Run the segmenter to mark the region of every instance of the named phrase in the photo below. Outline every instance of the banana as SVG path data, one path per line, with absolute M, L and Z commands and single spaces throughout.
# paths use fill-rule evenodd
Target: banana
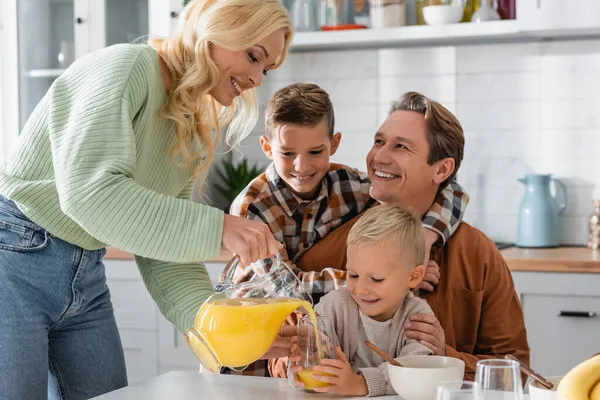
M 597 383 L 590 393 L 590 400 L 600 400 L 600 383 Z
M 598 400 L 600 400 L 600 389 L 596 389 L 600 384 L 600 356 L 594 356 L 578 365 L 569 371 L 562 379 L 559 384 L 557 389 L 558 395 L 558 400 L 596 400 L 591 397 L 593 391 L 593 396 L 598 396 Z

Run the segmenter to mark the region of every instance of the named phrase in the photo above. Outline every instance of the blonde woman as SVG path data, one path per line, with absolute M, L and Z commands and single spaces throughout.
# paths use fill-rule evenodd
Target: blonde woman
M 4 319 L 0 327 L 0 399 L 86 399 L 127 385 L 124 359 L 102 264 L 106 244 L 134 253 L 144 281 L 163 314 L 182 331 L 189 327 L 200 304 L 214 291 L 202 261 L 223 251 L 239 254 L 244 264 L 272 255 L 280 248 L 265 224 L 227 215 L 217 209 L 189 202 L 195 175 L 209 166 L 221 127 L 228 125 L 226 140 L 234 145 L 250 132 L 259 115 L 254 91 L 268 71 L 279 67 L 286 55 L 293 34 L 289 17 L 279 0 L 193 0 L 183 12 L 177 31 L 169 39 L 152 41 L 149 45 L 123 44 L 104 49 L 80 59 L 59 77 L 33 112 L 22 133 L 19 144 L 0 171 L 0 313 Z

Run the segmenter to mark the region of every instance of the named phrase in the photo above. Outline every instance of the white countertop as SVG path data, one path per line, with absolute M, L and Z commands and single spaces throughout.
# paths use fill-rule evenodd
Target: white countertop
M 287 380 L 282 379 L 229 375 L 207 374 L 190 371 L 174 371 L 157 377 L 140 385 L 128 387 L 94 398 L 100 400 L 159 400 L 167 399 L 188 400 L 208 399 L 231 400 L 262 400 L 267 399 L 296 400 L 314 400 L 335 397 L 322 394 L 313 394 L 293 389 L 288 384 Z M 400 399 L 400 396 L 383 396 L 376 399 Z M 362 397 L 356 398 L 344 397 L 344 399 L 366 399 Z

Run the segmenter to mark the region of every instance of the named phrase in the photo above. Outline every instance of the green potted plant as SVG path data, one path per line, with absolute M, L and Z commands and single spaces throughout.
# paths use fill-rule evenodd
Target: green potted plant
M 248 162 L 245 158 L 238 162 L 233 161 L 230 156 L 223 161 L 221 168 L 216 168 L 216 173 L 219 179 L 219 181 L 215 183 L 215 188 L 223 198 L 226 205 L 225 212 L 228 213 L 231 205 L 237 196 L 252 180 L 263 172 L 263 169 L 256 165 L 249 166 Z

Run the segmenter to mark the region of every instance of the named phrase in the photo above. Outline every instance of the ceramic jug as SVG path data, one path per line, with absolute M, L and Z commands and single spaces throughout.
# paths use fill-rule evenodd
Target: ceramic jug
M 300 307 L 314 317 L 311 297 L 297 277 L 278 256 L 269 271 L 251 281 L 237 284 L 233 282 L 233 275 L 240 259 L 235 256 L 225 268 L 216 287 L 216 292 L 203 303 L 196 316 L 194 326 L 186 332 L 186 342 L 207 371 L 217 372 L 223 367 L 234 369 L 240 369 L 257 360 L 268 350 L 288 315 Z
M 567 204 L 567 195 L 565 186 L 559 181 L 552 178 L 551 175 L 528 175 L 518 180 L 525 184 L 525 193 L 520 205 L 518 217 L 517 246 L 534 248 L 555 247 L 559 245 L 559 218 L 565 209 Z M 557 192 L 561 192 L 564 201 L 559 205 L 550 192 L 550 183 L 552 180 L 555 184 Z

